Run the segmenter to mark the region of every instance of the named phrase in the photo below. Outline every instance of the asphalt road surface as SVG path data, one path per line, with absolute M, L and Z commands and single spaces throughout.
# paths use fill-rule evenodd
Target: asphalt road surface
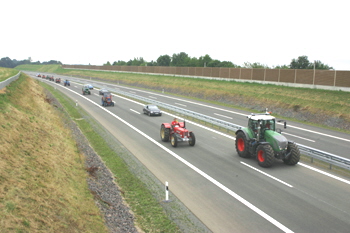
M 169 142 L 162 142 L 160 138 L 160 125 L 164 122 L 171 122 L 174 116 L 166 112 L 160 117 L 150 117 L 142 114 L 143 104 L 114 95 L 115 107 L 102 107 L 98 90 L 93 90 L 91 95 L 81 95 L 81 89 L 82 85 L 74 82 L 68 87 L 48 81 L 42 80 L 54 86 L 75 101 L 105 127 L 120 141 L 162 182 L 168 181 L 171 192 L 176 195 L 212 232 L 349 232 L 350 226 L 350 181 L 344 177 L 340 177 L 300 163 L 295 166 L 288 166 L 279 160 L 270 168 L 261 168 L 254 159 L 242 159 L 236 154 L 234 138 L 190 121 L 186 121 L 186 128 L 194 132 L 196 139 L 196 144 L 193 148 L 186 143 L 180 143 L 177 148 L 173 148 Z M 347 158 L 350 139 L 349 135 L 291 122 L 285 132 L 287 137 L 299 143 L 335 154 Z M 165 102 L 228 121 L 240 125 L 246 125 L 248 113 L 242 111 L 184 99 L 176 98 L 162 94 L 129 89 L 129 91 Z

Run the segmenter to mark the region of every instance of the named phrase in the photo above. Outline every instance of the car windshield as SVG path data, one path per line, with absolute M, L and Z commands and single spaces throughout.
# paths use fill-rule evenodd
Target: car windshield
M 158 107 L 156 106 L 150 105 L 148 108 L 152 110 L 158 110 Z
M 105 94 L 104 92 L 104 97 L 110 97 L 111 95 L 111 93 L 107 92 Z

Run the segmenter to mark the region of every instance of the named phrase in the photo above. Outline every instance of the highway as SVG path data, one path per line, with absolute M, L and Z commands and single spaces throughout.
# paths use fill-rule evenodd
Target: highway
M 75 101 L 104 126 L 148 168 L 162 183 L 168 181 L 171 192 L 178 198 L 213 232 L 349 232 L 350 226 L 350 181 L 343 177 L 336 176 L 301 163 L 294 166 L 287 166 L 278 160 L 271 168 L 266 169 L 259 167 L 254 159 L 243 159 L 238 156 L 235 150 L 234 137 L 211 130 L 206 127 L 190 121 L 186 121 L 187 128 L 195 133 L 196 139 L 196 146 L 190 147 L 187 143 L 179 144 L 178 148 L 173 148 L 169 143 L 161 141 L 159 133 L 161 122 L 171 122 L 174 116 L 165 112 L 162 117 L 150 117 L 142 114 L 143 104 L 114 95 L 115 107 L 100 107 L 100 97 L 97 90 L 93 90 L 91 95 L 85 96 L 81 95 L 81 85 L 72 82 L 71 87 L 65 87 L 61 84 L 39 79 L 54 86 Z M 350 139 L 349 135 L 293 122 L 289 122 L 285 135 L 300 144 L 306 145 L 344 157 L 348 156 L 347 152 Z M 177 105 L 211 116 L 229 121 L 239 125 L 247 125 L 246 112 L 157 93 L 128 88 L 128 90 L 167 103 Z M 105 84 L 107 88 L 111 84 Z

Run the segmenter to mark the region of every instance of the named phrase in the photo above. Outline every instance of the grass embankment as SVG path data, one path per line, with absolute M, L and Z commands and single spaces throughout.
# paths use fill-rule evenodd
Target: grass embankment
M 280 86 L 268 84 L 264 84 L 233 82 L 177 77 L 153 75 L 135 74 L 111 72 L 95 71 L 75 70 L 63 69 L 57 65 L 43 66 L 45 65 L 37 66 L 28 65 L 16 67 L 18 69 L 45 72 L 51 72 L 61 74 L 84 77 L 90 77 L 113 81 L 118 81 L 122 84 L 136 86 L 160 91 L 164 90 L 166 92 L 214 102 L 218 104 L 249 110 L 262 111 L 266 108 L 272 111 L 274 115 L 282 116 L 288 119 L 295 119 L 307 123 L 313 123 L 319 126 L 326 126 L 350 132 L 350 92 L 334 91 L 316 89 L 298 88 Z
M 18 72 L 18 70 L 7 68 L 0 67 L 0 82 L 1 82 L 17 74 Z
M 107 232 L 104 222 L 89 190 L 87 184 L 87 173 L 84 167 L 84 157 L 78 151 L 75 142 L 72 138 L 70 130 L 65 127 L 62 122 L 63 115 L 49 103 L 51 101 L 45 95 L 42 87 L 22 73 L 20 78 L 6 88 L 6 92 L 0 94 L 0 198 L 0 220 L 1 232 Z
M 64 127 L 62 122 L 66 116 L 53 107 L 38 83 L 22 74 L 19 80 L 11 84 L 4 93 L 0 94 L 0 120 L 1 124 L 0 137 L 0 195 L 0 218 L 1 232 L 103 232 L 107 231 L 86 182 L 87 174 L 84 164 L 84 157 L 79 152 L 69 130 Z M 146 187 L 129 171 L 127 166 L 121 158 L 112 150 L 108 146 L 104 139 L 85 121 L 74 119 L 83 119 L 74 102 L 50 86 L 44 84 L 47 89 L 57 98 L 88 139 L 93 148 L 101 157 L 114 175 L 124 196 L 135 215 L 139 227 L 146 232 L 179 232 L 178 227 L 168 219 L 161 206 Z

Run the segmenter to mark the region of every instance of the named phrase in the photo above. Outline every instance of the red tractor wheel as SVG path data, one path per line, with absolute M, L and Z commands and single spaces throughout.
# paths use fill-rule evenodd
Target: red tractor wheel
M 172 134 L 170 137 L 170 141 L 172 146 L 175 147 L 177 147 L 177 136 L 176 138 L 175 134 Z
M 256 152 L 258 163 L 260 166 L 265 167 L 270 167 L 273 163 L 275 158 L 274 156 L 274 152 L 272 148 L 269 144 L 262 144 L 258 146 Z
M 170 129 L 169 128 L 165 128 L 164 124 L 163 126 L 162 124 L 160 132 L 161 140 L 164 142 L 168 142 L 169 140 L 170 133 Z
M 190 146 L 194 146 L 195 145 L 196 141 L 195 135 L 191 132 L 190 131 L 189 144 Z

